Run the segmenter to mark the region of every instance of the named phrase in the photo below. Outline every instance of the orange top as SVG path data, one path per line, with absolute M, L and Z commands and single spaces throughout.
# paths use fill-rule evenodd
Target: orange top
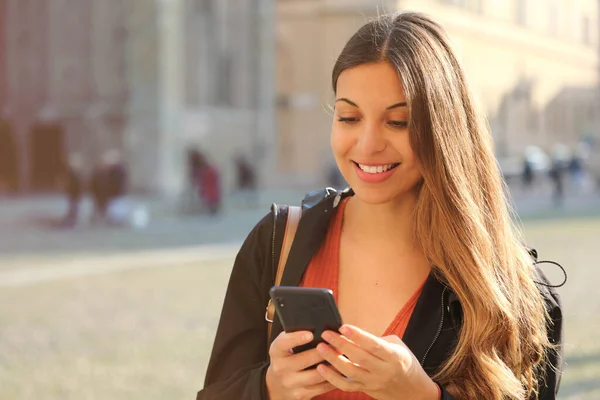
M 310 287 L 327 288 L 332 290 L 337 303 L 338 300 L 338 286 L 339 254 L 340 240 L 345 206 L 348 199 L 347 197 L 339 204 L 331 221 L 324 243 L 309 264 L 300 286 L 305 287 Z M 423 284 L 417 290 L 398 313 L 394 319 L 389 325 L 383 336 L 395 335 L 402 338 L 417 301 L 422 290 Z M 361 392 L 347 393 L 340 390 L 335 390 L 313 398 L 320 400 L 362 400 L 371 399 L 371 397 Z

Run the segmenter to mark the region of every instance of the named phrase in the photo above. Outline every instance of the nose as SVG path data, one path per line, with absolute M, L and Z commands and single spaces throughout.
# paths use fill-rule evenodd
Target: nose
M 357 145 L 358 148 L 362 154 L 367 155 L 376 154 L 383 151 L 387 145 L 386 140 L 382 131 L 380 127 L 373 123 L 371 124 L 366 124 L 364 130 L 360 134 L 360 136 Z

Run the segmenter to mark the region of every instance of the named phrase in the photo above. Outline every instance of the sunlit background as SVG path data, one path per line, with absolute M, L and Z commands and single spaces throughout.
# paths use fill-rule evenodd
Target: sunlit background
M 487 114 L 496 145 L 496 154 L 530 246 L 537 248 L 541 259 L 557 260 L 566 268 L 570 281 L 558 291 L 564 296 L 567 357 L 561 399 L 600 399 L 600 300 L 596 294 L 600 275 L 600 129 L 599 1 L 593 0 L 0 0 L 0 399 L 193 399 L 202 384 L 232 260 L 242 240 L 273 202 L 299 204 L 305 192 L 326 186 L 345 187 L 329 151 L 331 68 L 344 43 L 364 22 L 382 13 L 399 10 L 426 11 L 446 27 L 454 41 L 477 96 Z M 553 282 L 562 282 L 561 272 L 550 265 L 544 267 Z

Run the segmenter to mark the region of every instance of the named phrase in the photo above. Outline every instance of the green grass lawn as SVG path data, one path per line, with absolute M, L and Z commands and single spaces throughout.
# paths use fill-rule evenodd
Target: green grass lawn
M 101 275 L 10 288 L 0 287 L 0 400 L 25 400 L 42 398 L 47 400 L 92 399 L 112 400 L 139 399 L 149 400 L 192 399 L 201 387 L 231 263 L 229 260 L 198 265 L 184 265 L 117 272 Z M 600 278 L 600 219 L 540 221 L 526 223 L 527 242 L 537 248 L 541 258 L 557 260 L 567 268 L 569 275 L 568 285 L 560 290 L 564 300 L 565 313 L 567 365 L 563 379 L 562 399 L 600 399 L 600 302 L 597 286 Z M 553 281 L 559 282 L 562 278 L 550 265 L 545 268 Z

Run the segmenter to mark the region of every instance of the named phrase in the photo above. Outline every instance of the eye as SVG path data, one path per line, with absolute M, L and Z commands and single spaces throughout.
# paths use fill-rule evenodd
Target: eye
M 403 129 L 407 127 L 408 126 L 408 122 L 406 121 L 388 121 L 388 125 L 396 129 Z
M 340 122 L 348 124 L 353 124 L 358 122 L 359 120 L 358 118 L 354 117 L 339 117 L 338 120 Z

